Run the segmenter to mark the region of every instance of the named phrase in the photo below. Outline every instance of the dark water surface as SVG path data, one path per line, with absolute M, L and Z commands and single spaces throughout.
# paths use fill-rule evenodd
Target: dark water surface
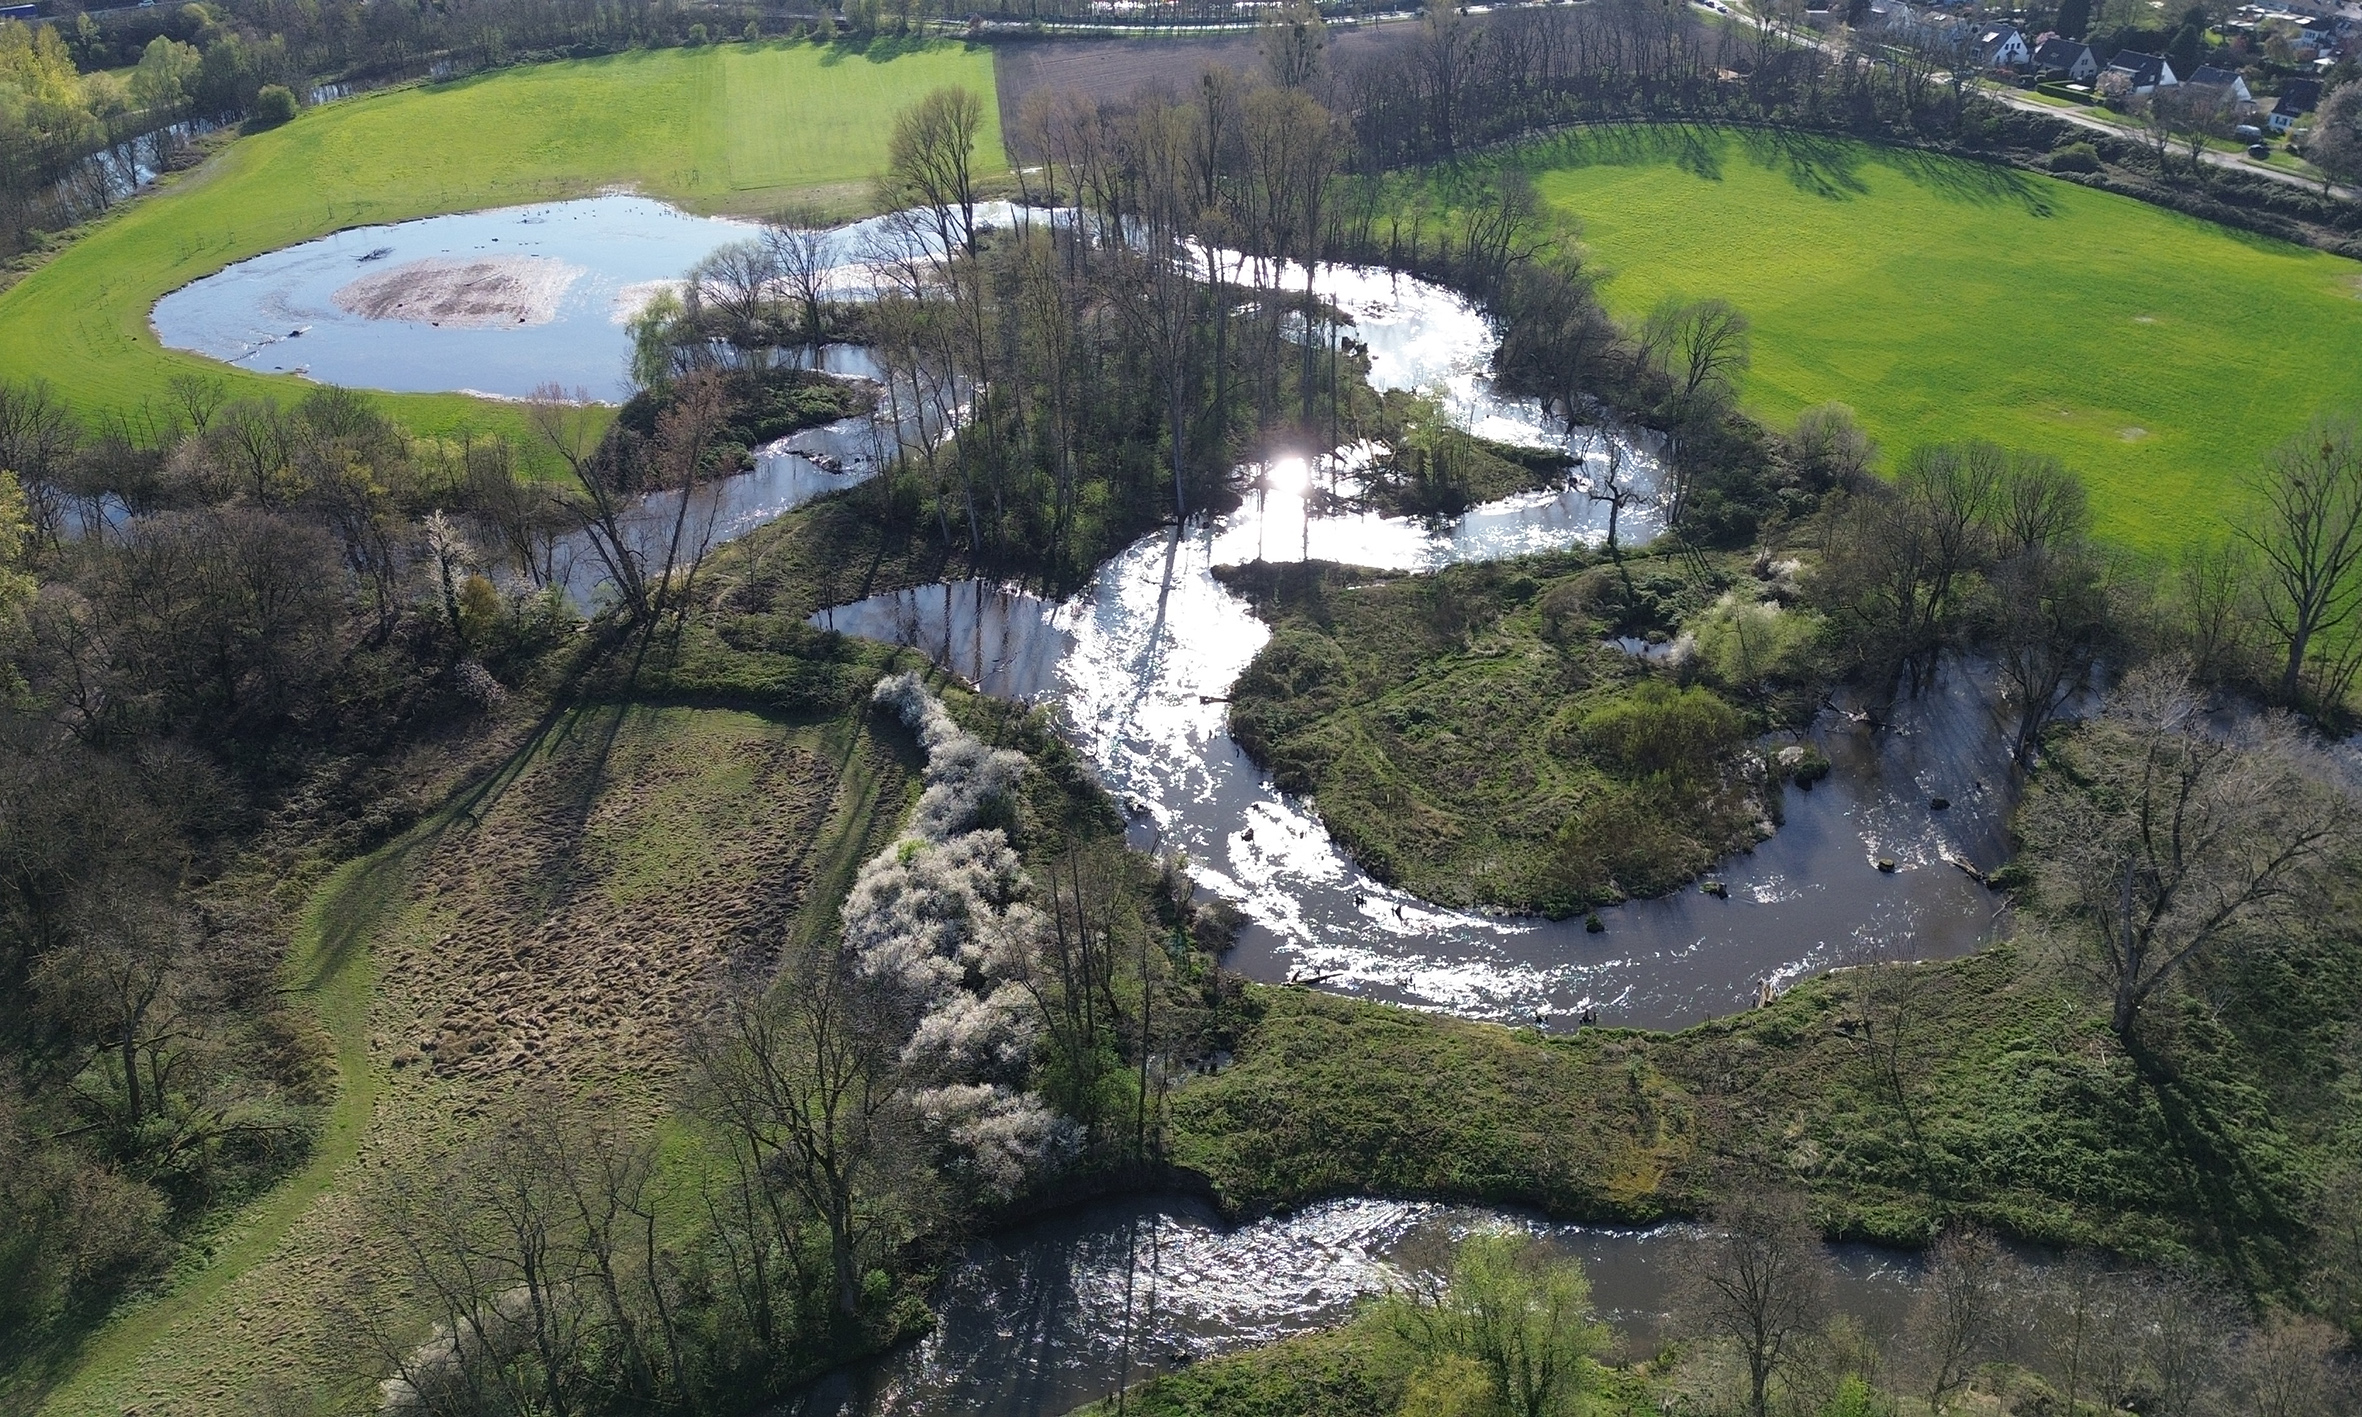
M 1106 1203 L 1011 1230 L 974 1244 L 940 1291 L 936 1331 L 903 1350 L 839 1374 L 773 1412 L 801 1417 L 1051 1417 L 1179 1364 L 1335 1324 L 1364 1296 L 1443 1264 L 1452 1243 L 1477 1227 L 1506 1225 L 1531 1231 L 1584 1263 L 1601 1315 L 1633 1342 L 1650 1343 L 1674 1290 L 1685 1227 L 1632 1230 L 1555 1224 L 1524 1215 L 1422 1202 L 1344 1199 L 1238 1228 L 1226 1228 L 1203 1201 L 1171 1195 Z M 1907 1302 L 1918 1272 L 1916 1258 L 1867 1246 L 1831 1246 L 1833 1302 L 1875 1327 Z

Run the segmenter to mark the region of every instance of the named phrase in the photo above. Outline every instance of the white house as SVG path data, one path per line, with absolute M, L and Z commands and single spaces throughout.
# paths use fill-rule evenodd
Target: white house
M 2054 35 L 2044 40 L 2033 52 L 2031 66 L 2038 75 L 2063 75 L 2069 82 L 2084 83 L 2091 81 L 2100 72 L 2100 65 L 2090 46 L 2082 41 L 2068 39 Z
M 1978 31 L 1973 43 L 1982 67 L 2020 69 L 2031 63 L 2031 52 L 2023 32 L 2007 25 Z
M 2202 65 L 2186 81 L 2191 87 L 2212 89 L 2220 92 L 2226 105 L 2242 114 L 2252 111 L 2255 106 L 2252 94 L 2243 77 L 2235 71 Z
M 2282 90 L 2268 114 L 2268 123 L 2274 133 L 2287 133 L 2299 119 L 2311 113 L 2318 103 L 2322 88 L 2318 81 L 2306 79 L 2289 79 L 2282 82 Z
M 2164 57 L 2126 50 L 2118 53 L 2098 78 L 2096 90 L 2105 96 L 2118 98 L 2148 94 L 2159 88 L 2177 86 L 2180 81 Z

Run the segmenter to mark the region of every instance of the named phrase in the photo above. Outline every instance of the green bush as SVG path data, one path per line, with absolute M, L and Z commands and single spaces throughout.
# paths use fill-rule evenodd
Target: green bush
M 1736 594 L 1725 594 L 1690 627 L 1703 670 L 1717 684 L 1731 688 L 1749 688 L 1774 680 L 1794 680 L 1808 676 L 1812 651 L 1824 623 L 1821 616 L 1809 611 L 1787 611 L 1774 603 L 1740 599 Z
M 2055 150 L 2048 156 L 2047 165 L 2053 172 L 2095 173 L 2101 170 L 2101 160 L 2093 144 L 2089 142 L 2074 142 Z
M 254 132 L 279 126 L 292 120 L 298 112 L 297 100 L 291 90 L 284 86 L 276 84 L 261 86 L 251 107 L 247 125 Z
M 1583 738 L 1600 757 L 1628 770 L 1685 782 L 1711 778 L 1723 757 L 1738 745 L 1744 729 L 1740 714 L 1710 690 L 1696 686 L 1680 690 L 1658 679 L 1642 682 L 1629 694 L 1590 712 L 1582 721 Z

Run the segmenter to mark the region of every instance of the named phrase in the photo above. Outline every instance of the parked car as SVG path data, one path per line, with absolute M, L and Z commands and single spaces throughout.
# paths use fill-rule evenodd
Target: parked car
M 2247 152 L 2251 158 L 2268 159 L 2272 151 L 2267 144 L 2260 142 L 2254 142 L 2248 147 Z
M 2240 124 L 2234 128 L 2234 136 L 2241 141 L 2251 143 L 2260 143 L 2264 136 L 2262 129 L 2252 124 Z

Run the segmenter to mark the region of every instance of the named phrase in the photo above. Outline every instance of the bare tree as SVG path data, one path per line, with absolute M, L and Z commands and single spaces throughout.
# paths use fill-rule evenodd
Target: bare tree
M 2180 673 L 2152 667 L 2128 678 L 2099 719 L 2072 746 L 2075 774 L 2085 786 L 2055 783 L 2032 800 L 2021 821 L 2044 897 L 2064 912 L 2111 998 L 2111 1026 L 2128 1039 L 2140 1009 L 2194 957 L 2251 939 L 2309 896 L 2342 847 L 2352 802 L 2336 770 L 2283 719 L 2265 719 L 2238 731 L 2215 729 Z
M 767 223 L 762 236 L 786 297 L 797 307 L 800 336 L 807 346 L 818 346 L 824 337 L 824 303 L 829 294 L 830 248 L 825 225 L 809 211 L 785 211 Z
M 0 469 L 15 473 L 26 501 L 32 541 L 44 545 L 55 544 L 62 532 L 64 482 L 71 457 L 82 441 L 82 430 L 46 381 L 36 380 L 26 384 L 0 383 Z
M 893 202 L 925 207 L 944 251 L 976 255 L 974 148 L 983 117 L 982 102 L 972 90 L 961 86 L 946 86 L 934 90 L 896 116 L 889 139 L 886 190 Z
M 1652 311 L 1642 333 L 1642 348 L 1651 352 L 1660 371 L 1672 384 L 1676 399 L 1686 402 L 1713 386 L 1729 391 L 1750 361 L 1749 320 L 1727 300 L 1711 299 L 1685 303 L 1671 298 Z
M 2256 650 L 2254 631 L 2260 616 L 2251 603 L 2255 567 L 2246 542 L 2234 540 L 2186 549 L 2176 565 L 2170 591 L 2171 637 L 2180 652 L 2188 661 L 2195 684 L 2212 686 L 2247 674 Z
M 2329 1323 L 2276 1310 L 2247 1335 L 2239 1350 L 2237 1393 L 2251 1417 L 2297 1417 L 2301 1414 L 2345 1414 L 2354 1411 L 2357 1384 L 2355 1372 L 2340 1360 L 2341 1336 Z
M 1944 651 L 1957 640 L 1969 574 L 1984 560 L 1991 500 L 2008 455 L 1988 444 L 1921 446 L 1904 458 L 1892 485 L 1870 484 L 1849 500 L 1846 532 L 1832 548 L 1822 585 L 1840 614 L 1857 621 L 1859 650 L 1871 669 L 1890 685 L 1907 675 L 1913 693 L 1928 685 Z
M 829 1300 L 842 1315 L 859 1311 L 862 1272 L 896 1228 L 899 1207 L 908 1201 L 925 1170 L 907 1150 L 914 1132 L 895 1061 L 902 1039 L 881 1003 L 871 998 L 833 949 L 815 948 L 793 957 L 770 996 L 735 995 L 697 1042 L 695 1064 L 707 1112 L 748 1150 L 759 1172 L 789 1189 L 821 1225 L 829 1256 Z
M 2285 652 L 2277 686 L 2281 702 L 2295 704 L 2308 665 L 2318 665 L 2316 692 L 2326 705 L 2335 706 L 2350 683 L 2356 666 L 2351 635 L 2342 643 L 2329 644 L 2351 625 L 2362 604 L 2362 456 L 2362 435 L 2350 419 L 2324 418 L 2277 448 L 2247 484 L 2261 515 L 2240 521 L 2237 534 L 2260 554 L 2263 614 Z
M 1753 1417 L 1767 1417 L 1775 1384 L 1819 1330 L 1826 1308 L 1827 1268 L 1801 1196 L 1753 1188 L 1739 1190 L 1713 1211 L 1714 1234 L 1700 1242 L 1691 1265 L 1692 1287 L 1685 1307 L 1696 1327 L 1734 1343 L 1746 1368 L 1750 1388 L 1745 1410 Z
M 710 506 L 692 536 L 692 508 L 699 503 L 698 488 L 708 473 L 707 452 L 726 421 L 726 401 L 719 375 L 703 371 L 677 383 L 673 403 L 657 418 L 656 461 L 666 489 L 677 497 L 672 530 L 666 542 L 663 558 L 650 580 L 652 591 L 663 603 L 650 608 L 656 612 L 670 609 L 678 617 L 685 617 L 693 594 L 696 576 L 711 545 L 712 523 Z
M 1618 528 L 1621 514 L 1627 507 L 1644 501 L 1644 490 L 1624 479 L 1624 446 L 1612 436 L 1605 440 L 1604 474 L 1598 477 L 1585 479 L 1585 491 L 1589 500 L 1607 504 L 1609 519 L 1604 545 L 1622 567 Z
M 568 510 L 585 533 L 630 617 L 645 621 L 651 609 L 645 566 L 626 525 L 627 495 L 613 458 L 603 449 L 601 423 L 596 405 L 586 390 L 577 390 L 570 396 L 557 384 L 539 386 L 527 404 L 528 422 L 566 466 L 573 480 L 575 495 L 569 499 Z
M 2140 1381 L 2153 1335 L 2140 1274 L 2113 1266 L 2091 1252 L 2077 1252 L 2049 1270 L 2038 1302 L 2036 1366 L 2062 1390 L 2067 1411 L 2077 1411 L 2085 1399 L 2095 1399 L 2101 1411 L 2118 1411 Z
M 2009 557 L 1994 568 L 1992 579 L 1997 622 L 1996 666 L 2005 691 L 2018 708 L 2013 747 L 2018 760 L 2028 760 L 2054 716 L 2088 684 L 2092 671 L 2110 640 L 2114 622 L 2104 559 L 2087 544 L 2077 542 L 2059 546 L 2043 546 Z
M 693 264 L 684 279 L 703 304 L 721 316 L 723 338 L 741 350 L 759 349 L 769 342 L 767 314 L 773 291 L 783 275 L 774 243 L 767 238 L 754 238 L 723 244 Z
M 2011 1301 L 2011 1263 L 1989 1235 L 1971 1225 L 1947 1228 L 1931 1249 L 1927 1271 L 1914 1308 L 1911 1330 L 1919 1374 L 1930 1412 L 1940 1417 L 1964 1394 L 1979 1365 L 2000 1352 Z
M 1789 453 L 1800 472 L 1820 487 L 1849 490 L 1859 487 L 1877 458 L 1878 446 L 1860 427 L 1852 409 L 1845 404 L 1833 402 L 1809 409 L 1798 416 L 1795 432 L 1789 440 Z
M 207 431 L 213 417 L 228 399 L 228 388 L 224 381 L 213 376 L 194 374 L 176 374 L 167 383 L 175 406 L 189 428 L 200 435 Z
M 2325 189 L 2333 181 L 2362 182 L 2362 80 L 2349 80 L 2326 94 L 2317 107 L 2305 146 L 2305 157 L 2323 172 Z
M 1866 945 L 1867 955 L 1855 968 L 1855 1015 L 1848 1020 L 1851 1039 L 1871 1077 L 1874 1090 L 1885 1095 L 1903 1124 L 1916 1164 L 1925 1164 L 1925 1143 L 1920 1123 L 1918 1094 L 1930 1064 L 1928 1018 L 1939 1007 L 1930 996 L 1933 976 L 1914 961 L 1896 959 L 1882 940 Z
M 1272 82 L 1283 88 L 1305 88 L 1319 77 L 1328 40 L 1326 26 L 1317 7 L 1308 0 L 1292 0 L 1267 12 L 1260 26 L 1260 50 Z

